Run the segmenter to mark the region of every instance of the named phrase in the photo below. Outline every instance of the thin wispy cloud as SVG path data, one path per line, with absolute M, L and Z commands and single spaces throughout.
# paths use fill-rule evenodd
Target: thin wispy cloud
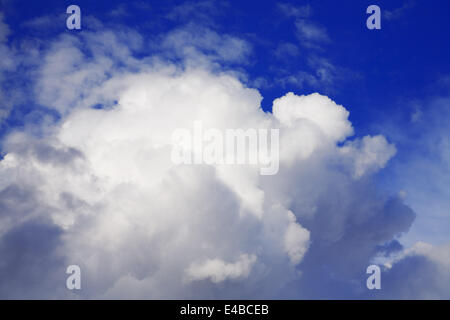
M 417 4 L 416 0 L 406 0 L 402 6 L 391 10 L 384 10 L 383 13 L 384 18 L 388 20 L 395 20 L 405 16 L 409 10 L 413 9 Z

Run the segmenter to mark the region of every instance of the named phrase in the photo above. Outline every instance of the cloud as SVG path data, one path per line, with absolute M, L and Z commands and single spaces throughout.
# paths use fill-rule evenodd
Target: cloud
M 328 53 L 326 57 L 323 53 L 331 51 L 326 49 L 332 42 L 325 26 L 314 21 L 312 17 L 312 10 L 310 6 L 304 8 L 305 14 L 300 14 L 294 6 L 283 4 L 279 6 L 286 15 L 289 11 L 295 19 L 294 25 L 295 27 L 295 35 L 298 40 L 297 44 L 283 42 L 278 45 L 274 53 L 278 60 L 282 62 L 288 62 L 290 66 L 282 67 L 282 64 L 273 68 L 277 71 L 275 79 L 276 83 L 284 87 L 295 87 L 301 89 L 307 89 L 320 90 L 324 93 L 329 94 L 334 93 L 339 85 L 360 76 L 356 72 L 340 66 L 335 63 Z M 292 63 L 292 57 L 295 57 L 296 63 Z M 299 61 L 301 66 L 296 66 Z
M 375 297 L 385 299 L 440 299 L 450 296 L 450 249 L 449 245 L 434 246 L 430 244 L 422 242 L 418 242 L 412 247 L 404 250 L 395 256 L 393 260 L 387 263 L 383 273 L 385 274 L 383 281 L 385 288 Z
M 287 3 L 277 3 L 278 10 L 287 17 L 304 18 L 308 18 L 312 13 L 312 9 L 310 5 L 300 6 L 295 6 L 291 4 Z
M 108 12 L 108 15 L 112 17 L 112 18 L 116 18 L 127 17 L 129 14 L 128 10 L 129 10 L 128 6 L 127 5 L 122 3 L 115 8 Z
M 310 121 L 310 123 L 316 125 L 322 134 L 328 138 L 333 142 L 341 141 L 353 133 L 353 128 L 348 120 L 349 112 L 342 106 L 337 105 L 330 99 L 316 93 L 308 96 L 297 96 L 291 92 L 286 95 L 274 101 L 273 114 L 280 122 L 291 127 L 295 121 Z M 298 105 L 302 106 L 300 109 Z
M 448 96 L 440 93 L 425 99 L 402 100 L 402 108 L 405 112 L 402 117 L 392 115 L 380 122 L 378 126 L 383 127 L 390 139 L 394 141 L 399 151 L 397 156 L 393 160 L 389 172 L 389 185 L 404 190 L 406 202 L 418 213 L 417 220 L 412 229 L 402 240 L 410 246 L 420 239 L 436 245 L 445 243 L 450 241 L 447 231 L 450 226 L 449 209 L 446 199 L 450 197 L 450 176 L 447 169 L 450 163 L 449 147 L 450 126 L 450 115 L 449 110 L 450 100 Z M 416 115 L 412 122 L 411 115 Z M 399 125 L 399 123 L 408 125 Z
M 61 290 L 58 290 L 58 283 L 64 281 L 64 273 L 65 269 L 63 257 L 58 253 L 56 249 L 61 241 L 62 231 L 59 227 L 42 218 L 38 220 L 30 220 L 21 224 L 9 230 L 2 237 L 0 243 L 0 253 L 2 257 L 2 261 L 0 265 L 0 273 L 2 275 L 2 284 L 0 287 L 0 296 L 4 299 L 49 299 L 57 296 L 64 297 L 65 293 Z M 8 194 L 9 200 L 13 199 L 12 195 Z M 22 201 L 30 201 L 25 196 Z M 39 280 L 43 278 L 47 280 L 44 283 Z M 27 292 L 23 291 L 23 288 L 28 288 Z
M 299 39 L 301 44 L 307 47 L 317 47 L 318 45 L 330 42 L 330 39 L 328 35 L 327 31 L 324 27 L 309 20 L 303 19 L 298 19 L 295 23 L 296 28 L 297 32 L 297 36 Z
M 348 142 L 341 148 L 341 152 L 345 155 L 353 159 L 354 163 L 354 176 L 358 178 L 365 174 L 368 170 L 376 171 L 384 167 L 389 160 L 395 155 L 396 149 L 393 145 L 389 144 L 383 136 L 378 135 L 374 137 L 367 136 L 359 140 Z
M 187 1 L 179 5 L 173 7 L 170 11 L 166 16 L 168 19 L 173 20 L 179 22 L 193 22 L 197 24 L 212 26 L 215 25 L 214 17 L 215 18 L 222 15 L 224 11 L 229 7 L 228 3 L 221 1 L 217 1 L 204 0 L 200 1 Z
M 416 0 L 408 0 L 404 2 L 404 3 L 401 7 L 391 10 L 384 10 L 383 13 L 384 17 L 388 20 L 395 20 L 403 16 L 408 11 L 416 6 Z
M 284 59 L 298 56 L 299 54 L 299 49 L 295 44 L 291 43 L 282 43 L 277 46 L 277 47 L 274 53 L 276 57 L 280 59 Z
M 262 112 L 260 92 L 248 87 L 230 71 L 232 63 L 245 65 L 248 54 L 246 41 L 206 29 L 200 30 L 201 38 L 188 27 L 164 34 L 146 48 L 162 47 L 147 56 L 141 54 L 146 42 L 143 36 L 132 30 L 84 32 L 74 36 L 65 35 L 55 38 L 43 54 L 34 80 L 36 100 L 58 114 L 59 122 L 42 122 L 39 132 L 16 129 L 2 141 L 4 156 L 0 163 L 0 251 L 5 258 L 0 264 L 0 297 L 99 298 L 248 298 L 362 297 L 361 287 L 365 285 L 365 269 L 374 257 L 386 251 L 385 247 L 410 228 L 416 214 L 399 197 L 383 195 L 374 185 L 373 175 L 383 168 L 394 154 L 394 147 L 382 135 L 351 138 L 354 133 L 347 109 L 321 94 L 301 95 L 289 93 L 273 101 L 273 113 Z M 274 176 L 261 176 L 256 165 L 176 165 L 171 161 L 172 133 L 179 128 L 190 128 L 199 119 L 205 127 L 222 130 L 230 128 L 276 128 L 280 130 L 280 172 Z M 82 271 L 83 290 L 73 293 L 65 289 L 65 266 L 78 263 Z
M 292 264 L 296 265 L 300 263 L 302 259 L 308 248 L 307 244 L 310 236 L 309 231 L 299 225 L 296 221 L 295 215 L 291 212 L 289 212 L 290 223 L 286 232 L 284 239 L 284 245 L 287 252 L 290 258 Z
M 187 270 L 188 281 L 192 281 L 210 279 L 214 283 L 219 283 L 229 279 L 236 279 L 248 277 L 252 266 L 256 261 L 256 255 L 241 254 L 237 262 L 231 263 L 226 263 L 219 259 L 210 259 L 202 263 L 193 263 Z

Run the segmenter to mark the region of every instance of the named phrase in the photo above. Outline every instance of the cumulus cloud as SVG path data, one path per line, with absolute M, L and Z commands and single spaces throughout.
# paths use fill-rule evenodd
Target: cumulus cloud
M 230 279 L 246 278 L 249 274 L 252 266 L 256 261 L 256 255 L 241 254 L 237 262 L 231 263 L 227 263 L 219 259 L 210 259 L 202 263 L 193 263 L 187 270 L 188 281 L 204 280 L 209 278 L 214 283 L 218 283 Z
M 339 106 L 330 99 L 316 93 L 308 96 L 298 96 L 292 93 L 288 93 L 287 95 L 274 101 L 273 114 L 280 122 L 288 126 L 292 126 L 295 121 L 309 121 L 318 127 L 323 134 L 333 142 L 339 142 L 353 133 L 353 128 L 348 120 L 349 112 L 343 106 Z M 297 107 L 299 105 L 303 106 L 301 108 Z
M 410 232 L 402 238 L 403 242 L 409 246 L 413 244 L 419 239 L 435 244 L 443 244 L 450 240 L 447 231 L 450 227 L 450 221 L 449 217 L 450 207 L 447 200 L 450 196 L 450 175 L 448 169 L 450 163 L 449 148 L 450 124 L 450 114 L 449 110 L 450 98 L 440 93 L 429 98 L 403 102 L 408 106 L 405 118 L 393 115 L 379 123 L 389 135 L 390 139 L 395 141 L 398 151 L 387 171 L 390 178 L 389 184 L 396 188 L 404 190 L 405 201 L 418 213 L 417 219 Z M 397 124 L 402 121 L 409 124 L 406 131 Z M 410 115 L 419 113 L 414 122 L 410 122 Z M 444 93 L 450 86 L 444 84 Z
M 304 228 L 296 222 L 296 216 L 291 212 L 289 212 L 290 223 L 286 232 L 284 239 L 284 245 L 292 263 L 295 265 L 300 263 L 303 257 L 307 250 L 307 246 L 309 238 L 309 231 Z
M 176 21 L 180 22 L 191 21 L 195 21 L 204 25 L 215 25 L 214 18 L 223 14 L 224 10 L 226 10 L 229 6 L 228 2 L 219 1 L 203 0 L 201 1 L 187 1 L 178 5 L 174 6 L 167 15 L 167 18 Z
M 289 93 L 275 100 L 272 114 L 263 112 L 260 105 L 262 98 L 258 91 L 248 87 L 232 73 L 218 67 L 231 61 L 245 63 L 247 43 L 231 36 L 205 31 L 206 38 L 198 38 L 181 29 L 165 35 L 160 43 L 169 51 L 187 53 L 165 60 L 162 52 L 144 58 L 135 53 L 145 45 L 142 36 L 130 30 L 119 33 L 103 31 L 61 36 L 45 51 L 35 79 L 35 95 L 39 102 L 58 113 L 60 120 L 53 124 L 44 123 L 39 133 L 16 130 L 3 140 L 4 157 L 0 162 L 0 252 L 4 258 L 0 263 L 0 297 L 79 298 L 289 298 L 358 296 L 366 280 L 361 275 L 372 258 L 381 252 L 384 245 L 408 230 L 415 215 L 399 198 L 382 195 L 374 186 L 371 178 L 394 154 L 395 148 L 382 136 L 367 136 L 350 141 L 354 131 L 345 107 L 318 93 L 305 96 Z M 176 165 L 171 161 L 172 133 L 179 128 L 189 128 L 200 119 L 205 127 L 222 130 L 230 128 L 276 128 L 280 130 L 280 172 L 274 176 L 261 176 L 257 167 L 250 165 Z M 83 273 L 83 290 L 76 292 L 65 290 L 64 267 L 78 263 Z M 211 63 L 189 63 L 199 57 Z
M 360 177 L 369 170 L 376 171 L 384 167 L 390 158 L 395 155 L 396 151 L 395 147 L 387 142 L 387 140 L 382 136 L 379 135 L 374 137 L 366 136 L 359 140 L 348 142 L 345 146 L 341 148 L 341 152 L 345 155 L 353 159 L 354 165 L 354 169 L 353 173 L 356 178 Z

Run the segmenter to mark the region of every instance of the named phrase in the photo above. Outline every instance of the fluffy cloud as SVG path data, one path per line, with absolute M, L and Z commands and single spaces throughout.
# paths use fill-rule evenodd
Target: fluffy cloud
M 345 146 L 341 148 L 341 152 L 348 157 L 353 159 L 354 165 L 354 176 L 357 178 L 361 177 L 366 172 L 370 170 L 375 171 L 384 167 L 390 158 L 395 155 L 396 151 L 395 147 L 389 144 L 383 136 L 378 135 L 373 137 L 366 136 L 359 140 L 348 142 Z
M 144 42 L 137 32 L 85 32 L 78 36 L 62 36 L 54 41 L 44 55 L 35 80 L 35 95 L 39 102 L 59 114 L 60 120 L 53 124 L 43 124 L 38 133 L 16 130 L 3 140 L 4 156 L 0 163 L 0 254 L 0 296 L 10 298 L 233 298 L 326 297 L 359 296 L 365 283 L 364 271 L 372 258 L 381 253 L 384 245 L 408 230 L 415 215 L 399 198 L 384 196 L 373 186 L 371 175 L 386 165 L 396 149 L 382 136 L 351 139 L 353 132 L 346 108 L 319 94 L 302 96 L 289 93 L 273 102 L 273 114 L 263 112 L 259 106 L 262 98 L 257 90 L 249 88 L 230 72 L 222 72 L 217 66 L 242 60 L 249 47 L 242 40 L 206 31 L 207 38 L 187 37 L 188 31 L 179 30 L 166 36 L 161 43 L 170 51 L 176 52 L 191 48 L 188 55 L 177 55 L 172 62 L 162 62 L 161 56 L 136 57 Z M 280 173 L 274 176 L 261 176 L 257 167 L 249 165 L 175 165 L 171 160 L 172 134 L 176 128 L 189 128 L 200 119 L 205 127 L 220 129 L 237 128 L 276 128 L 280 130 Z M 83 290 L 70 293 L 65 287 L 65 267 L 71 264 L 81 265 Z M 209 64 L 188 63 L 198 56 Z
M 412 247 L 404 250 L 397 254 L 391 261 L 387 262 L 383 271 L 384 277 L 384 289 L 373 296 L 377 298 L 392 299 L 437 299 L 448 298 L 450 294 L 450 249 L 449 245 L 434 246 L 430 244 L 422 242 L 418 242 Z
M 214 283 L 218 283 L 230 279 L 246 278 L 249 274 L 252 266 L 255 262 L 257 258 L 256 255 L 248 255 L 244 254 L 239 257 L 238 261 L 231 263 L 226 263 L 219 259 L 211 259 L 204 262 L 205 263 L 194 264 L 189 267 L 186 272 L 188 277 L 188 281 L 204 280 L 209 278 Z
M 186 273 L 196 280 L 211 279 L 215 282 L 244 277 L 250 273 L 262 281 L 268 274 L 296 276 L 290 260 L 298 264 L 308 245 L 309 235 L 295 220 L 287 209 L 275 203 L 264 204 L 264 191 L 259 185 L 258 171 L 254 168 L 244 168 L 200 166 L 175 166 L 171 161 L 171 134 L 176 128 L 191 127 L 194 120 L 201 119 L 205 126 L 221 128 L 234 127 L 267 127 L 271 119 L 259 109 L 260 96 L 255 90 L 246 88 L 237 80 L 227 75 L 215 75 L 201 69 L 179 73 L 170 68 L 123 76 L 119 80 L 124 86 L 115 107 L 104 109 L 93 109 L 86 106 L 74 107 L 46 137 L 37 141 L 23 133 L 11 134 L 5 142 L 6 155 L 1 163 L 6 182 L 15 176 L 15 182 L 36 192 L 41 202 L 52 209 L 43 214 L 38 206 L 31 212 L 24 212 L 22 224 L 34 217 L 46 216 L 63 235 L 59 250 L 66 252 L 66 260 L 81 265 L 87 282 L 95 281 L 97 285 L 85 290 L 92 297 L 109 293 L 108 289 L 119 281 L 123 287 L 126 282 L 122 277 L 129 276 L 151 283 L 146 294 L 152 297 L 190 295 L 189 283 L 183 291 L 181 287 Z M 285 262 L 272 270 L 271 261 L 284 257 Z M 107 93 L 109 82 L 101 83 L 102 89 Z M 211 105 L 212 99 L 219 97 L 219 101 Z M 169 277 L 171 284 L 165 282 Z

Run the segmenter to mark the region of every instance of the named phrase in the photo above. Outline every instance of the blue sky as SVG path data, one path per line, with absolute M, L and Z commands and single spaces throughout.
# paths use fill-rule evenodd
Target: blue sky
M 330 249 L 344 250 L 350 248 L 359 252 L 356 265 L 368 263 L 379 253 L 376 248 L 401 245 L 397 251 L 406 250 L 397 257 L 414 273 L 419 269 L 410 266 L 411 253 L 422 254 L 433 261 L 439 250 L 447 252 L 450 241 L 450 153 L 450 44 L 448 40 L 450 2 L 443 0 L 430 2 L 418 0 L 360 1 L 257 1 L 196 1 L 46 1 L 2 0 L 0 4 L 3 20 L 0 24 L 0 48 L 4 54 L 4 63 L 0 67 L 0 92 L 2 156 L 22 154 L 26 166 L 45 154 L 61 159 L 81 152 L 95 164 L 97 153 L 82 149 L 81 142 L 59 133 L 60 124 L 77 122 L 78 110 L 98 108 L 100 112 L 128 100 L 128 96 L 112 94 L 104 85 L 131 74 L 145 74 L 150 65 L 176 66 L 183 70 L 205 69 L 213 75 L 224 73 L 232 76 L 246 87 L 257 89 L 262 98 L 261 108 L 271 113 L 274 100 L 292 92 L 298 96 L 318 93 L 345 107 L 355 134 L 333 142 L 339 148 L 347 145 L 363 147 L 361 137 L 383 135 L 382 148 L 395 145 L 396 153 L 381 162 L 373 174 L 356 182 L 347 177 L 339 184 L 341 160 L 326 162 L 321 157 L 292 173 L 293 177 L 310 177 L 319 184 L 296 193 L 303 183 L 280 179 L 280 190 L 289 189 L 278 200 L 296 215 L 297 221 L 311 233 L 312 243 L 303 263 L 307 271 L 312 269 Z M 359 270 L 348 276 L 342 256 L 331 258 L 345 278 L 336 280 L 331 272 L 325 277 L 311 270 L 309 280 L 288 280 L 279 297 L 288 297 L 298 286 L 313 286 L 313 280 L 324 279 L 310 294 L 314 298 L 367 297 L 351 285 Z M 339 218 L 318 214 L 315 221 L 301 215 L 307 207 L 339 212 L 345 217 L 342 231 L 332 231 L 325 220 L 338 222 Z M 65 29 L 66 9 L 72 3 L 81 7 L 82 29 L 78 31 Z M 364 233 L 355 227 L 362 220 L 387 229 L 386 234 L 375 230 L 367 245 L 355 246 Z M 376 3 L 381 9 L 381 30 L 366 29 L 366 7 Z M 201 283 L 198 291 L 218 297 L 232 297 L 238 285 L 217 289 Z M 230 258 L 240 266 L 253 263 L 253 259 L 271 260 L 273 256 L 259 258 L 257 253 Z M 68 153 L 50 152 L 41 145 L 56 141 L 74 149 Z M 175 288 L 166 295 L 174 293 L 182 297 L 192 297 L 188 289 Z M 100 287 L 112 295 L 122 282 L 110 285 L 110 292 L 106 281 Z M 424 249 L 413 246 L 419 241 L 442 249 Z M 318 198 L 283 202 L 285 198 L 314 196 Z M 49 219 L 65 230 L 66 225 L 51 214 Z M 336 186 L 336 194 L 322 202 L 323 192 L 333 193 Z M 266 190 L 263 181 L 260 189 L 279 197 L 277 190 Z M 45 200 L 45 208 L 56 208 L 56 204 Z M 342 237 L 332 245 L 328 243 L 338 233 Z M 49 231 L 52 245 L 58 232 Z M 369 217 L 380 209 L 378 221 Z M 110 166 L 106 165 L 95 173 L 103 174 Z M 16 132 L 26 132 L 27 138 L 15 136 Z M 438 288 L 436 292 L 448 294 L 447 288 Z M 392 283 L 404 284 L 398 275 Z M 49 190 L 59 185 L 51 179 Z M 272 267 L 282 274 L 284 269 L 278 265 Z M 87 126 L 94 136 L 102 134 Z M 94 289 L 87 297 L 98 296 Z M 251 241 L 240 250 L 251 248 Z M 401 297 L 393 293 L 382 297 Z M 5 181 L 1 190 L 9 190 Z M 35 160 L 23 155 L 37 155 Z M 237 194 L 243 190 L 230 187 Z M 126 162 L 118 162 L 116 170 Z M 186 194 L 187 201 L 196 202 Z M 48 163 L 60 162 L 49 158 Z M 327 172 L 326 179 L 319 171 Z M 325 261 L 321 267 L 328 270 Z
M 392 114 L 397 115 L 408 130 L 409 107 L 404 105 L 414 101 L 448 93 L 444 81 L 450 72 L 447 58 L 450 49 L 444 35 L 450 24 L 446 16 L 450 5 L 445 1 L 435 1 L 432 6 L 422 1 L 377 1 L 383 12 L 388 11 L 396 13 L 391 18 L 383 17 L 382 30 L 372 31 L 365 28 L 366 15 L 365 10 L 371 1 L 341 1 L 338 6 L 326 1 L 303 1 L 291 4 L 299 6 L 310 6 L 309 14 L 302 14 L 305 20 L 324 29 L 330 40 L 320 43 L 316 49 L 306 47 L 299 38 L 295 25 L 296 17 L 285 12 L 274 1 L 260 1 L 257 7 L 248 1 L 230 3 L 224 2 L 212 7 L 204 6 L 206 13 L 199 13 L 194 9 L 176 18 L 167 17 L 172 9 L 184 3 L 180 1 L 164 1 L 144 2 L 140 5 L 125 4 L 120 1 L 78 1 L 85 15 L 91 15 L 107 23 L 135 27 L 150 38 L 184 23 L 191 22 L 213 26 L 216 30 L 240 36 L 252 45 L 252 62 L 245 66 L 246 71 L 252 79 L 264 78 L 271 84 L 257 86 L 264 98 L 262 105 L 266 110 L 270 109 L 273 99 L 288 91 L 310 93 L 318 91 L 330 94 L 337 102 L 350 108 L 353 125 L 362 133 L 370 133 L 374 124 L 392 118 Z M 10 41 L 18 41 L 21 37 L 39 35 L 39 39 L 45 41 L 46 37 L 60 32 L 56 25 L 38 31 L 25 26 L 25 22 L 42 16 L 55 15 L 59 21 L 65 20 L 64 9 L 71 3 L 58 1 L 46 1 L 45 4 L 18 0 L 4 2 L 7 22 L 15 28 Z M 301 70 L 316 71 L 305 61 L 311 56 L 324 59 L 343 71 L 330 85 L 319 83 L 315 85 L 306 82 L 301 85 L 289 83 L 282 85 L 268 81 L 282 72 L 290 75 Z M 297 50 L 292 56 L 277 58 L 276 49 L 287 43 L 296 46 Z M 289 12 L 289 1 L 283 3 Z M 111 14 L 115 9 L 117 14 Z

